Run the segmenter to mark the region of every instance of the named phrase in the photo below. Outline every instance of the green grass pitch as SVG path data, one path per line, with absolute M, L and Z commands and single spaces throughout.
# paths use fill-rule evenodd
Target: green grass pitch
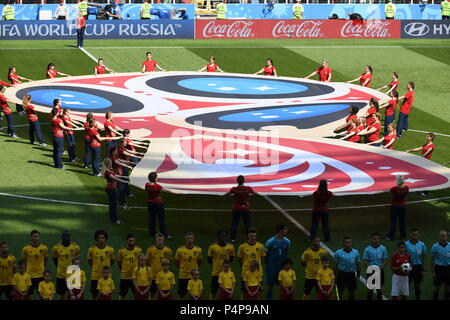
M 400 94 L 404 93 L 406 81 L 413 80 L 416 84 L 416 101 L 410 117 L 410 128 L 449 135 L 450 110 L 447 105 L 450 98 L 448 87 L 450 70 L 450 47 L 447 40 L 152 40 L 89 40 L 85 43 L 87 51 L 95 57 L 104 59 L 107 66 L 118 72 L 139 71 L 145 52 L 151 50 L 156 60 L 167 70 L 198 70 L 203 66 L 210 55 L 214 55 L 219 66 L 227 72 L 254 73 L 262 67 L 266 58 L 272 58 L 280 76 L 302 77 L 310 73 L 326 57 L 334 71 L 334 81 L 343 81 L 355 78 L 366 63 L 374 67 L 373 89 L 388 83 L 392 71 L 399 72 L 401 84 Z M 147 234 L 147 218 L 145 209 L 119 210 L 119 216 L 126 225 L 110 225 L 105 207 L 63 204 L 0 195 L 0 240 L 9 241 L 11 253 L 19 257 L 22 247 L 29 242 L 29 232 L 35 228 L 42 232 L 42 242 L 51 248 L 59 240 L 61 230 L 66 229 L 72 230 L 72 239 L 82 247 L 82 266 L 89 276 L 86 256 L 88 247 L 94 243 L 93 234 L 96 229 L 107 229 L 110 235 L 109 242 L 117 250 L 125 244 L 125 235 L 131 232 L 136 235 L 137 244 L 145 250 L 152 243 Z M 26 118 L 15 117 L 19 139 L 9 139 L 4 130 L 0 135 L 0 192 L 42 198 L 101 204 L 107 203 L 103 179 L 95 178 L 79 164 L 66 163 L 66 170 L 53 170 L 52 165 L 51 138 L 48 125 L 42 125 L 45 141 L 51 145 L 45 149 L 27 144 L 28 128 Z M 73 75 L 90 74 L 95 63 L 81 51 L 73 47 L 73 41 L 0 41 L 0 70 L 4 71 L 0 79 L 5 80 L 8 65 L 16 65 L 19 74 L 35 80 L 45 78 L 45 66 L 52 61 L 59 71 Z M 193 231 L 205 254 L 218 229 L 229 229 L 231 200 L 225 197 L 190 195 L 164 195 L 167 208 L 211 209 L 211 211 L 189 211 L 167 210 L 168 230 L 175 236 L 167 242 L 174 250 L 183 243 L 183 233 Z M 370 232 L 377 231 L 384 235 L 387 231 L 389 219 L 388 207 L 369 207 L 374 204 L 387 204 L 391 198 L 387 194 L 361 196 L 349 196 L 333 198 L 332 207 L 369 206 L 360 209 L 344 210 L 331 209 L 332 242 L 328 246 L 334 250 L 340 249 L 342 236 L 352 235 L 355 248 L 361 251 L 370 243 Z M 262 198 L 256 197 L 253 202 L 254 210 L 272 210 L 253 212 L 253 221 L 258 230 L 259 241 L 264 241 L 272 236 L 277 223 L 286 223 L 290 229 L 289 236 L 293 244 L 290 253 L 298 277 L 297 298 L 302 296 L 304 271 L 299 262 L 302 252 L 309 246 L 306 236 Z M 408 205 L 407 228 L 418 227 L 429 249 L 436 240 L 438 229 L 450 227 L 450 199 L 433 200 Z M 437 136 L 432 161 L 443 163 L 450 160 L 450 136 Z M 311 197 L 271 197 L 285 209 L 311 208 Z M 421 145 L 424 140 L 424 133 L 409 131 L 396 144 L 395 149 L 402 150 Z M 450 196 L 450 190 L 433 191 L 425 198 L 414 193 L 409 196 L 409 201 L 446 197 Z M 310 225 L 310 211 L 290 211 L 291 216 L 308 229 Z M 142 190 L 132 187 L 138 198 L 128 201 L 129 206 L 145 207 L 146 195 Z M 210 267 L 205 260 L 199 270 L 205 285 L 205 292 L 209 292 Z M 429 272 L 423 283 L 423 298 L 430 299 L 432 292 L 432 279 Z M 391 271 L 387 268 L 384 295 L 389 298 Z M 77 135 L 77 152 L 80 159 L 84 154 L 81 135 Z M 392 255 L 397 241 L 383 241 Z M 365 289 L 360 284 L 356 298 L 365 299 Z M 118 286 L 119 270 L 114 265 L 114 278 Z M 244 242 L 242 226 L 237 243 Z M 48 123 L 47 115 L 40 115 L 41 123 Z M 239 275 L 240 268 L 235 262 L 232 269 Z M 56 270 L 49 259 L 50 270 Z M 279 297 L 277 288 L 273 296 Z

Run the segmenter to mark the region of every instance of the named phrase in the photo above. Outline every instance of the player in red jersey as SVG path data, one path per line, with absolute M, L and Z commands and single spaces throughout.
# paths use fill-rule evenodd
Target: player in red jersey
M 109 217 L 112 223 L 119 224 L 123 224 L 123 222 L 117 218 L 117 184 L 118 182 L 126 184 L 129 184 L 128 177 L 121 176 L 113 171 L 113 165 L 111 159 L 105 158 L 103 162 L 102 169 L 102 176 L 106 179 L 107 183 L 106 188 L 106 192 L 108 196 L 109 210 Z
M 98 63 L 94 68 L 94 74 L 96 75 L 105 74 L 106 72 L 113 73 L 114 71 L 108 68 L 104 65 L 104 62 L 102 58 L 98 59 Z
M 60 72 L 55 69 L 55 65 L 53 63 L 49 63 L 47 67 L 46 75 L 47 79 L 52 79 L 57 77 L 57 75 L 64 76 L 70 76 L 70 75 Z
M 381 145 L 375 141 L 379 140 L 379 137 L 381 129 L 381 123 L 380 121 L 381 117 L 380 113 L 377 112 L 372 115 L 372 119 L 373 121 L 369 126 L 368 124 L 367 128 L 357 133 L 357 135 L 362 136 L 368 135 L 367 136 L 367 141 L 365 142 L 372 142 L 372 145 L 377 146 Z
M 435 135 L 432 133 L 427 133 L 426 136 L 426 143 L 420 147 L 406 150 L 407 153 L 421 151 L 421 156 L 429 160 L 431 160 L 430 159 L 435 148 L 433 141 L 434 141 Z
M 308 79 L 317 74 L 319 74 L 319 81 L 326 82 L 331 82 L 332 74 L 332 69 L 328 66 L 328 62 L 327 60 L 323 60 L 322 62 L 322 66 L 317 69 L 309 75 L 303 78 Z
M 415 86 L 414 82 L 410 81 L 407 84 L 407 89 L 408 89 L 407 93 L 403 96 L 398 98 L 398 100 L 403 99 L 402 105 L 401 105 L 398 119 L 397 124 L 397 134 L 398 138 L 400 138 L 403 132 L 408 130 L 408 120 L 409 114 L 413 106 L 414 98 L 414 92 Z
M 108 139 L 106 141 L 106 157 L 108 157 L 110 153 L 111 148 L 116 146 L 116 141 L 115 141 L 110 138 L 115 137 L 122 137 L 122 134 L 118 131 L 123 130 L 115 124 L 113 118 L 113 112 L 110 111 L 105 114 L 105 118 L 106 120 L 104 123 L 104 128 L 106 136 Z
M 357 119 L 352 119 L 349 121 L 350 125 L 348 126 L 346 131 L 335 135 L 335 137 L 340 137 L 340 140 L 345 140 L 350 142 L 354 142 L 358 143 L 361 142 L 361 137 L 357 134 L 361 131 L 365 129 L 364 128 L 363 124 L 362 126 L 360 120 L 356 118 Z
M 269 76 L 277 76 L 276 68 L 274 67 L 272 58 L 271 60 L 270 58 L 266 59 L 266 66 L 262 68 L 262 69 L 255 73 L 253 74 L 257 75 L 261 73 L 264 73 L 264 75 Z
M 392 98 L 379 106 L 380 109 L 385 107 L 385 121 L 384 125 L 385 129 L 384 130 L 384 134 L 387 135 L 387 128 L 389 124 L 395 121 L 395 109 L 398 103 L 398 93 L 396 90 L 392 90 L 391 92 L 390 90 L 389 96 Z
M 411 267 L 411 259 L 410 255 L 406 251 L 406 244 L 403 242 L 399 242 L 397 246 L 397 253 L 393 254 L 391 258 L 391 268 L 393 272 L 392 281 L 392 287 L 391 294 L 392 300 L 397 300 L 398 297 L 401 296 L 401 300 L 406 300 L 409 295 L 409 276 L 410 270 L 408 270 L 407 266 Z
M 156 68 L 161 71 L 167 71 L 162 68 L 159 65 L 155 60 L 152 60 L 152 54 L 151 52 L 147 52 L 146 55 L 146 59 L 142 64 L 142 70 L 141 70 L 143 73 L 148 72 L 154 72 Z
M 397 72 L 393 72 L 391 76 L 392 78 L 391 82 L 388 84 L 378 89 L 379 91 L 389 87 L 389 90 L 385 93 L 388 94 L 393 91 L 398 89 L 398 78 L 399 76 Z
M 387 127 L 388 131 L 388 133 L 384 135 L 385 136 L 375 141 L 367 143 L 369 145 L 376 145 L 382 143 L 382 148 L 391 150 L 393 149 L 393 145 L 396 139 L 395 126 L 395 124 L 391 122 Z
M 349 114 L 349 116 L 347 116 L 345 120 L 345 124 L 342 125 L 336 128 L 336 129 L 332 132 L 337 133 L 342 130 L 349 127 L 352 123 L 351 122 L 352 119 L 358 119 L 357 114 L 359 110 L 359 108 L 355 106 L 351 105 L 348 110 Z
M 23 82 L 20 80 L 27 81 L 32 81 L 32 80 L 18 75 L 16 72 L 16 68 L 14 66 L 10 66 L 8 69 L 7 77 L 11 84 L 15 86 L 16 85 L 20 84 Z M 18 115 L 23 115 L 25 114 L 23 106 L 19 104 L 16 104 L 16 111 L 20 114 Z
M 215 57 L 213 56 L 211 56 L 209 60 L 209 64 L 207 64 L 201 69 L 197 71 L 202 72 L 206 70 L 208 71 L 206 72 L 215 72 L 219 71 L 220 72 L 225 72 L 219 68 L 219 67 L 215 62 Z
M 72 162 L 79 162 L 80 160 L 76 155 L 75 153 L 76 149 L 75 137 L 73 129 L 69 130 L 65 130 L 64 132 L 64 136 L 65 136 L 68 149 L 69 161 Z M 77 123 L 71 116 L 71 114 L 70 109 L 66 108 L 63 111 L 62 119 L 64 123 L 64 125 L 70 128 L 77 128 L 80 130 L 84 130 L 84 127 L 78 127 Z
M 233 243 L 236 239 L 236 235 L 240 217 L 242 215 L 245 227 L 245 234 L 247 234 L 248 230 L 251 226 L 250 200 L 250 196 L 257 194 L 252 188 L 248 186 L 244 186 L 245 179 L 243 175 L 238 175 L 237 180 L 238 186 L 232 188 L 226 193 L 223 195 L 230 195 L 234 197 L 233 206 L 232 218 L 231 233 L 231 240 Z
M 26 95 L 23 97 L 22 104 L 23 106 L 27 115 L 29 123 L 29 134 L 30 144 L 34 144 L 35 133 L 37 138 L 37 139 L 41 147 L 46 147 L 46 145 L 43 140 L 42 138 L 40 124 L 39 119 L 36 112 L 36 107 L 30 104 L 32 100 L 32 96 L 30 95 Z
M 378 101 L 374 98 L 371 98 L 369 101 L 369 108 L 365 114 L 364 115 L 365 119 L 366 117 L 366 126 L 368 126 L 372 124 L 374 122 L 373 115 L 379 111 L 379 105 Z
M 364 73 L 362 73 L 359 77 L 349 81 L 347 81 L 347 83 L 351 83 L 359 81 L 361 86 L 370 88 L 370 84 L 372 79 L 372 68 L 370 65 L 366 65 L 364 68 Z
M 0 109 L 5 115 L 7 122 L 8 131 L 7 132 L 9 136 L 13 138 L 17 138 L 17 136 L 14 131 L 14 124 L 12 112 L 8 104 L 8 101 L 5 96 L 1 93 L 4 86 L 0 85 Z

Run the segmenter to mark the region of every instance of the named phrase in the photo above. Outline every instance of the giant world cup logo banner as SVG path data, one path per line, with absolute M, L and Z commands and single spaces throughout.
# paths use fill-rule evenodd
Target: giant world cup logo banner
M 222 194 L 235 184 L 237 174 L 245 175 L 247 184 L 262 194 L 278 194 L 295 195 L 310 194 L 322 179 L 328 180 L 330 190 L 338 194 L 367 194 L 387 191 L 394 183 L 396 175 L 404 175 L 411 190 L 430 190 L 449 187 L 450 172 L 447 168 L 420 157 L 402 152 L 328 138 L 336 127 L 344 123 L 350 106 L 354 105 L 360 108 L 359 115 L 366 113 L 368 100 L 373 97 L 383 102 L 389 98 L 376 90 L 344 83 L 326 83 L 310 80 L 282 77 L 271 77 L 237 74 L 205 74 L 194 72 L 155 72 L 85 76 L 38 81 L 7 89 L 7 97 L 17 103 L 26 94 L 32 95 L 34 104 L 42 111 L 49 112 L 54 98 L 61 98 L 63 107 L 71 108 L 73 114 L 84 120 L 86 112 L 92 112 L 102 124 L 105 112 L 113 110 L 117 126 L 130 129 L 134 138 L 145 139 L 151 142 L 145 156 L 132 171 L 131 183 L 143 189 L 150 171 L 158 171 L 159 181 L 164 187 L 182 193 Z

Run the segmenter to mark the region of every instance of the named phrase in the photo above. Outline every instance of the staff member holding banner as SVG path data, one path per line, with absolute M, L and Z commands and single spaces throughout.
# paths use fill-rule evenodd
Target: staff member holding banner
M 77 47 L 79 48 L 83 47 L 84 35 L 85 34 L 86 22 L 87 19 L 86 16 L 85 17 L 81 11 L 76 19 L 77 40 Z
M 148 0 L 144 0 L 144 2 L 142 6 L 141 5 L 140 14 L 140 19 L 151 19 L 151 16 L 150 11 L 152 7 L 151 4 L 148 3 Z
M 392 0 L 389 0 L 387 4 L 385 6 L 385 13 L 386 19 L 394 19 L 394 17 L 396 12 L 396 8 L 395 6 L 392 2 Z
M 301 0 L 294 0 L 293 11 L 293 19 L 303 19 L 304 8 L 303 7 L 301 3 Z

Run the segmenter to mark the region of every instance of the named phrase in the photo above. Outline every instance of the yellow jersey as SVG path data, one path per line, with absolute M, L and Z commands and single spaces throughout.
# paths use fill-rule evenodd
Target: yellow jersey
M 138 262 L 139 256 L 140 256 L 142 252 L 141 248 L 136 246 L 135 248 L 131 249 L 131 250 L 125 247 L 119 249 L 118 254 L 118 262 L 121 263 L 121 279 L 132 279 L 133 275 L 133 271 L 136 266 L 137 268 Z
M 283 269 L 279 272 L 278 279 L 280 286 L 287 288 L 290 288 L 296 280 L 296 275 L 295 271 L 291 269 L 287 271 Z
M 320 248 L 316 251 L 315 251 L 310 248 L 309 248 L 304 251 L 304 252 L 300 261 L 306 263 L 305 272 L 305 278 L 308 279 L 316 279 L 316 275 L 318 270 L 322 267 L 322 263 L 321 259 L 329 254 L 327 252 L 324 248 Z
M 56 292 L 54 283 L 50 281 L 49 282 L 43 281 L 41 281 L 38 286 L 38 291 L 41 295 L 43 299 L 51 299 L 51 298 L 55 293 Z
M 197 280 L 191 279 L 188 282 L 188 286 L 187 288 L 188 290 L 192 295 L 197 297 L 201 295 L 203 288 L 203 284 L 202 280 L 198 279 Z
M 223 261 L 226 260 L 230 260 L 230 256 L 231 257 L 235 256 L 235 250 L 233 244 L 229 243 L 222 247 L 216 242 L 211 245 L 210 246 L 208 250 L 208 257 L 212 257 L 212 276 L 218 276 L 219 274 L 223 269 Z
M 179 263 L 179 279 L 190 279 L 192 270 L 198 269 L 198 262 L 203 259 L 202 253 L 202 249 L 196 246 L 192 248 L 188 248 L 185 246 L 180 246 L 177 251 L 175 258 Z
M 102 277 L 103 271 L 103 267 L 106 266 L 111 267 L 111 261 L 115 259 L 115 253 L 113 248 L 107 245 L 102 250 L 95 245 L 89 248 L 88 253 L 88 260 L 92 260 L 92 267 L 91 280 L 98 280 Z
M 167 290 L 171 290 L 171 289 L 175 284 L 175 278 L 173 273 L 169 271 L 166 273 L 162 271 L 161 271 L 157 274 L 156 279 L 156 283 L 159 287 L 159 289 L 163 291 Z
M 332 269 L 328 268 L 326 270 L 322 267 L 317 271 L 316 280 L 318 280 L 321 285 L 331 285 L 331 284 L 335 277 Z
M 72 242 L 68 245 L 70 246 L 65 246 L 61 243 L 57 243 L 52 250 L 52 256 L 57 259 L 57 278 L 64 279 L 66 278 L 67 267 L 72 264 L 72 257 L 80 257 L 80 247 L 76 243 Z
M 85 284 L 86 280 L 86 276 L 84 271 L 80 269 L 80 274 L 78 279 L 76 279 L 75 270 L 66 273 L 66 282 L 71 282 L 72 287 L 78 289 L 79 289 Z
M 148 248 L 147 253 L 147 262 L 151 268 L 153 272 L 153 280 L 155 280 L 158 273 L 158 272 L 162 271 L 161 263 L 162 259 L 166 259 L 170 261 L 172 260 L 172 249 L 166 246 L 160 249 L 155 246 L 153 246 Z
M 111 277 L 108 277 L 108 279 L 104 279 L 103 277 L 99 279 L 98 278 L 97 288 L 101 294 L 106 295 L 108 295 L 112 293 L 115 289 L 114 281 L 113 281 Z
M 29 288 L 32 284 L 31 280 L 31 276 L 28 273 L 20 274 L 20 272 L 19 272 L 15 274 L 13 278 L 13 284 L 16 288 L 18 291 L 23 292 Z
M 252 271 L 249 269 L 244 273 L 243 278 L 244 282 L 248 285 L 246 286 L 258 286 L 262 281 L 262 275 L 260 271 L 258 270 Z
M 260 265 L 260 271 L 263 275 L 262 262 L 262 258 L 266 255 L 264 246 L 262 243 L 258 242 L 252 245 L 246 242 L 239 246 L 238 251 L 238 258 L 241 258 L 243 263 L 242 268 L 242 277 L 248 269 L 249 271 L 249 263 L 253 260 L 257 261 Z
M 219 275 L 218 282 L 221 286 L 227 289 L 232 289 L 236 281 L 234 274 L 230 269 L 228 272 L 226 272 L 222 271 Z
M 132 278 L 134 280 L 135 280 L 137 285 L 145 287 L 149 286 L 154 276 L 152 270 L 149 266 L 145 266 L 145 267 L 138 268 L 140 267 L 135 267 L 133 271 Z
M 0 256 L 0 286 L 11 285 L 12 285 L 13 282 L 14 270 L 16 266 L 16 258 L 12 255 L 8 255 L 8 256 L 4 258 Z
M 43 278 L 43 274 L 45 269 L 45 261 L 48 256 L 48 250 L 47 246 L 43 244 L 39 244 L 39 246 L 35 247 L 30 244 L 24 247 L 22 251 L 22 260 L 26 262 L 26 273 L 30 274 L 31 278 Z

